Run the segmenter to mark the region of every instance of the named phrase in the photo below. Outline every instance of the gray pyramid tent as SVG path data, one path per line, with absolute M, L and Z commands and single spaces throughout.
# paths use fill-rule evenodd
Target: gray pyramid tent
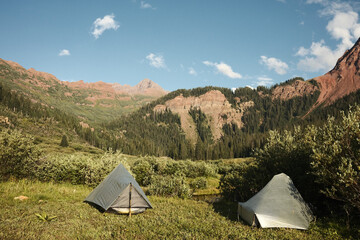
M 122 164 L 120 164 L 86 197 L 85 202 L 100 208 L 100 210 L 107 211 L 115 211 L 119 213 L 139 213 L 145 211 L 146 208 L 152 208 L 150 201 L 147 198 L 145 194 L 139 185 L 133 177 L 125 168 Z
M 311 211 L 294 185 L 291 179 L 286 174 L 282 173 L 274 176 L 265 187 L 245 203 L 238 202 L 238 216 L 245 220 L 249 225 L 265 228 L 280 227 L 300 229 L 307 229 L 313 218 L 312 212 Z

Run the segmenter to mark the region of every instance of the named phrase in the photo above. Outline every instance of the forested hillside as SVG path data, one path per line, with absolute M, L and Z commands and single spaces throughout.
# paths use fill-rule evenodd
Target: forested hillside
M 178 159 L 190 158 L 195 159 L 211 159 L 241 157 L 249 156 L 255 148 L 261 146 L 268 131 L 275 129 L 289 129 L 295 124 L 305 123 L 303 117 L 317 100 L 319 91 L 285 100 L 273 97 L 272 92 L 278 85 L 272 88 L 258 87 L 257 89 L 239 88 L 233 93 L 230 89 L 210 87 L 187 90 L 177 90 L 129 115 L 107 124 L 108 129 L 118 133 L 119 139 L 113 149 L 120 149 L 126 153 L 139 154 L 166 155 Z M 240 128 L 237 124 L 229 123 L 222 126 L 222 135 L 220 139 L 214 140 L 209 123 L 210 119 L 200 108 L 192 107 L 188 112 L 195 124 L 197 136 L 196 144 L 191 144 L 181 126 L 179 115 L 173 113 L 168 108 L 161 112 L 153 110 L 155 106 L 162 104 L 181 95 L 185 97 L 197 97 L 214 90 L 220 91 L 235 110 L 241 111 L 241 103 L 253 101 L 252 107 L 248 107 L 242 117 L 243 126 Z M 288 85 L 304 79 L 296 78 L 281 86 Z M 221 118 L 228 118 L 225 113 Z
M 339 116 L 339 110 L 346 110 L 349 104 L 353 104 L 360 101 L 360 92 L 354 92 L 328 106 L 321 106 L 308 114 L 309 110 L 317 100 L 319 93 L 319 89 L 311 94 L 306 94 L 283 100 L 279 97 L 275 98 L 273 92 L 277 89 L 293 85 L 297 82 L 302 82 L 317 87 L 315 81 L 305 81 L 300 78 L 296 78 L 270 88 L 260 87 L 256 89 L 247 88 L 238 88 L 233 92 L 228 88 L 209 87 L 186 90 L 182 89 L 172 92 L 167 95 L 152 102 L 130 114 L 119 118 L 109 123 L 104 123 L 93 128 L 83 124 L 76 115 L 30 100 L 27 96 L 12 89 L 1 83 L 0 88 L 1 115 L 3 120 L 7 117 L 9 124 L 2 120 L 2 126 L 10 125 L 15 128 L 26 128 L 18 114 L 34 122 L 47 121 L 59 126 L 59 130 L 47 134 L 42 131 L 30 131 L 32 126 L 25 130 L 35 135 L 47 135 L 59 139 L 64 135 L 84 141 L 93 146 L 104 150 L 121 151 L 128 154 L 141 155 L 167 156 L 177 159 L 211 159 L 245 157 L 252 155 L 254 149 L 262 146 L 269 130 L 278 130 L 291 129 L 295 125 L 301 125 L 311 123 L 319 124 L 326 120 L 328 115 Z M 220 116 L 225 123 L 221 127 L 221 137 L 214 140 L 213 131 L 209 124 L 212 117 L 202 111 L 201 107 L 191 106 L 187 114 L 194 124 L 196 142 L 191 142 L 182 127 L 180 116 L 167 108 L 162 111 L 154 111 L 154 108 L 180 96 L 187 98 L 192 97 L 199 97 L 211 91 L 219 91 L 226 99 L 233 109 L 239 112 L 243 111 L 241 117 L 242 126 L 231 122 L 226 124 L 226 119 L 230 117 L 226 113 Z M 249 107 L 242 109 L 242 103 L 252 103 Z
M 16 129 L 32 136 L 35 138 L 37 143 L 41 145 L 44 150 L 49 152 L 54 151 L 79 151 L 98 152 L 102 150 L 93 147 L 102 145 L 106 146 L 107 139 L 95 138 L 95 130 L 81 124 L 78 118 L 72 114 L 68 114 L 58 109 L 49 107 L 45 105 L 31 101 L 31 100 L 22 94 L 12 90 L 0 82 L 0 129 Z M 64 135 L 71 143 L 71 149 L 59 148 L 60 140 Z

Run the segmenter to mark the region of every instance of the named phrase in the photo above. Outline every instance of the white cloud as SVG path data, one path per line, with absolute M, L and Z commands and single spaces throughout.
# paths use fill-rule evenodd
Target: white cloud
M 340 2 L 341 1 L 332 2 L 325 0 L 308 0 L 307 4 L 317 3 L 322 5 L 325 7 L 320 12 L 320 17 L 331 17 L 331 20 L 327 23 L 326 29 L 332 38 L 339 41 L 339 42 L 335 49 L 332 49 L 326 45 L 324 40 L 316 42 L 312 42 L 310 48 L 300 47 L 296 55 L 302 57 L 299 61 L 297 67 L 301 70 L 310 72 L 314 72 L 322 70 L 329 70 L 335 65 L 338 58 L 342 56 L 345 51 L 353 46 L 354 42 L 360 37 L 360 31 L 359 16 L 348 3 Z
M 148 3 L 144 2 L 146 1 L 141 1 L 140 4 L 140 8 L 145 9 L 151 9 L 155 10 L 157 8 L 152 7 L 152 5 Z
M 265 65 L 267 66 L 269 70 L 273 70 L 277 73 L 281 75 L 283 75 L 287 73 L 287 69 L 289 68 L 287 64 L 279 59 L 271 57 L 270 58 L 265 56 L 261 56 L 260 63 Z
M 165 61 L 162 55 L 158 55 L 151 53 L 145 57 L 147 58 L 145 59 L 149 60 L 149 64 L 154 67 L 157 68 L 166 68 Z
M 308 49 L 301 47 L 296 54 L 298 56 L 305 57 L 299 61 L 297 65 L 298 69 L 304 71 L 310 72 L 314 72 L 322 70 L 327 70 L 334 66 L 335 63 L 339 57 L 343 53 L 343 49 L 336 50 L 332 50 L 323 43 L 326 43 L 322 40 L 319 42 L 313 42 L 310 48 Z
M 92 34 L 96 39 L 100 37 L 98 36 L 101 36 L 105 30 L 109 30 L 111 29 L 116 30 L 120 27 L 119 23 L 114 20 L 115 16 L 114 14 L 110 14 L 112 15 L 107 15 L 102 18 L 98 18 L 94 21 L 93 25 L 92 29 L 93 28 Z
M 265 76 L 261 77 L 258 77 L 257 80 L 258 80 L 257 85 L 260 86 L 270 86 L 274 83 L 272 78 L 269 78 Z
M 329 1 L 325 0 L 307 0 L 306 3 L 309 4 L 318 3 L 319 4 L 323 4 Z
M 197 73 L 194 68 L 190 67 L 189 70 L 189 74 L 192 75 L 196 76 L 197 74 Z
M 65 49 L 64 49 L 60 51 L 58 55 L 61 56 L 67 56 L 71 55 L 69 50 Z
M 286 0 L 276 0 L 279 2 L 286 3 Z
M 298 51 L 295 55 L 298 56 L 305 56 L 309 54 L 310 52 L 310 50 L 303 47 L 300 47 Z
M 231 67 L 223 62 L 217 63 L 212 62 L 208 61 L 203 61 L 203 64 L 214 67 L 218 70 L 217 71 L 230 78 L 235 79 L 241 79 L 242 77 L 242 75 L 233 71 Z
M 261 81 L 267 81 L 268 82 L 274 80 L 272 78 L 266 77 L 262 76 L 264 77 L 258 77 L 257 79 Z

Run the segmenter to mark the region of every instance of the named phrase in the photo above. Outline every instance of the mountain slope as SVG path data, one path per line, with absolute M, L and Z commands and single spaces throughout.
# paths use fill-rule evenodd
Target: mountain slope
M 11 90 L 23 95 L 36 105 L 34 109 L 47 119 L 54 117 L 56 121 L 62 121 L 68 130 L 75 129 L 77 134 L 91 144 L 103 149 L 121 150 L 125 154 L 167 156 L 177 159 L 213 159 L 251 156 L 255 148 L 261 147 L 270 130 L 282 131 L 292 129 L 294 125 L 321 124 L 329 114 L 338 117 L 340 110 L 347 110 L 349 106 L 360 101 L 359 68 L 360 41 L 359 41 L 339 59 L 336 66 L 328 74 L 306 81 L 299 77 L 287 80 L 270 88 L 260 86 L 255 89 L 247 88 L 238 88 L 234 92 L 227 88 L 213 87 L 196 88 L 188 90 L 180 89 L 153 100 L 157 94 L 165 94 L 158 85 L 147 79 L 134 86 L 106 83 L 62 82 L 49 74 L 38 72 L 32 69 L 26 70 L 16 63 L 0 60 L 0 80 Z M 17 97 L 13 99 L 9 94 L 6 98 L 6 110 L 28 114 L 25 104 L 20 104 L 21 98 Z M 0 115 L 0 121 L 6 125 L 8 115 Z M 125 110 L 129 110 L 130 114 L 120 116 Z M 103 125 L 93 123 L 103 123 L 107 120 L 113 120 Z M 19 105 L 24 109 L 17 110 Z
M 247 107 L 251 107 L 254 103 L 251 101 L 241 103 L 238 109 L 233 108 L 223 93 L 218 90 L 211 90 L 197 97 L 195 96 L 185 97 L 181 94 L 174 98 L 165 102 L 165 104 L 159 104 L 154 107 L 154 112 L 162 112 L 169 109 L 171 112 L 180 116 L 181 126 L 185 133 L 192 143 L 196 143 L 197 138 L 196 127 L 194 120 L 189 112 L 193 109 L 199 110 L 205 114 L 209 120 L 209 126 L 213 135 L 214 140 L 218 140 L 222 135 L 222 128 L 224 124 L 228 124 L 235 123 L 240 129 L 243 124 L 241 120 L 243 114 Z
M 138 154 L 145 154 L 150 153 L 156 155 L 164 154 L 176 158 L 211 159 L 249 156 L 254 148 L 261 146 L 269 130 L 280 130 L 291 129 L 295 125 L 320 124 L 327 118 L 328 114 L 339 116 L 340 109 L 346 111 L 350 105 L 360 101 L 360 63 L 359 59 L 360 49 L 360 40 L 338 60 L 333 70 L 322 76 L 306 81 L 297 77 L 276 85 L 270 88 L 260 87 L 256 89 L 244 88 L 238 88 L 233 92 L 225 88 L 210 87 L 187 90 L 177 90 L 143 107 L 129 116 L 116 120 L 107 127 L 113 131 L 121 133 L 122 142 L 118 143 L 115 147 Z
M 314 78 L 319 84 L 321 92 L 318 100 L 315 105 L 316 107 L 322 104 L 326 106 L 343 97 L 347 95 L 360 89 L 360 38 L 351 49 L 346 51 L 342 57 L 338 60 L 334 68 L 330 71 L 324 75 Z
M 168 93 L 150 80 L 146 79 L 142 81 L 137 85 L 133 87 L 127 85 L 113 84 L 102 82 L 90 83 L 86 83 L 82 80 L 77 82 L 69 82 L 61 81 L 51 74 L 37 71 L 32 68 L 27 70 L 15 62 L 0 59 L 0 78 L 1 82 L 16 91 L 20 92 L 29 98 L 34 102 L 38 102 L 53 108 L 57 108 L 65 112 L 77 116 L 86 123 L 101 123 L 115 118 L 122 114 L 131 112 L 145 104 L 157 98 Z

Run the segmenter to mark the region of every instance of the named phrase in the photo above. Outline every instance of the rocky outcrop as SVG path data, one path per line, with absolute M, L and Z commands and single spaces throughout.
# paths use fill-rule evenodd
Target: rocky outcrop
M 219 139 L 222 135 L 222 128 L 224 124 L 235 123 L 240 129 L 243 125 L 241 119 L 246 109 L 254 104 L 252 101 L 246 102 L 238 102 L 236 108 L 233 108 L 224 95 L 219 90 L 213 90 L 197 97 L 193 96 L 187 97 L 180 95 L 172 99 L 165 102 L 165 104 L 155 106 L 154 111 L 159 112 L 165 111 L 167 109 L 180 116 L 181 126 L 187 137 L 192 143 L 195 143 L 197 139 L 196 126 L 192 118 L 189 114 L 189 110 L 193 108 L 201 110 L 207 117 L 214 140 Z
M 338 60 L 334 68 L 323 76 L 316 77 L 315 79 L 318 83 L 320 87 L 321 92 L 317 102 L 314 107 L 316 107 L 322 104 L 326 106 L 343 97 L 347 95 L 360 89 L 360 38 L 351 49 L 346 51 L 342 57 Z
M 308 81 L 296 80 L 294 83 L 286 85 L 281 86 L 281 85 L 276 87 L 272 92 L 272 98 L 275 99 L 280 98 L 280 99 L 285 101 L 298 96 L 302 96 L 312 94 L 319 89 L 318 87 L 312 84 Z

